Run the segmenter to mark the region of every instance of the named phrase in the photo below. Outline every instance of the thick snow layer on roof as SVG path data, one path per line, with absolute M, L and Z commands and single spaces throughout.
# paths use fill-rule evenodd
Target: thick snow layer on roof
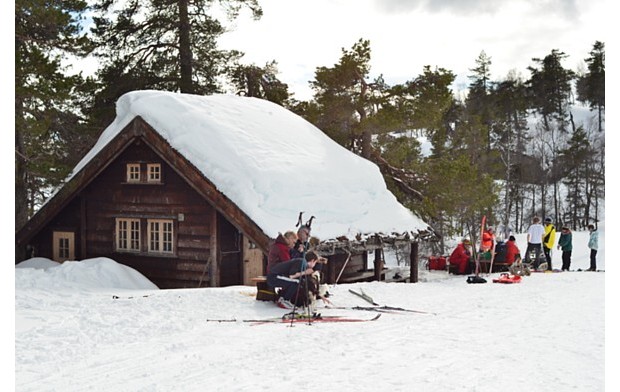
M 123 95 L 117 102 L 117 118 L 102 134 L 96 145 L 74 169 L 75 174 L 136 116 L 140 116 L 167 140 L 171 146 L 187 158 L 224 194 L 235 203 L 269 236 L 276 237 L 279 232 L 294 229 L 300 211 L 304 211 L 304 221 L 315 215 L 312 234 L 323 240 L 344 235 L 351 238 L 358 234 L 415 232 L 426 229 L 428 225 L 399 203 L 387 187 L 377 166 L 340 146 L 309 122 L 284 108 L 266 100 L 228 95 L 203 96 L 157 91 L 135 91 Z

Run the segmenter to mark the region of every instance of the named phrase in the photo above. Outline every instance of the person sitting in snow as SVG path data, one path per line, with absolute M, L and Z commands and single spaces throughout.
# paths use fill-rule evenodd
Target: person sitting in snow
M 521 258 L 520 254 L 520 250 L 516 244 L 516 239 L 514 236 L 510 235 L 508 240 L 506 243 L 506 248 L 505 261 L 509 266 L 513 264 L 514 262 L 519 260 Z
M 271 244 L 268 255 L 267 269 L 267 273 L 269 273 L 271 269 L 275 264 L 290 260 L 291 258 L 290 251 L 293 247 L 297 239 L 297 235 L 292 231 L 288 231 L 283 234 L 280 233 L 273 243 Z
M 303 256 L 304 252 L 308 250 L 309 244 L 310 232 L 310 228 L 306 225 L 301 225 L 297 231 L 297 240 L 289 251 L 291 258 L 299 258 Z
M 471 255 L 471 241 L 467 238 L 463 238 L 462 242 L 457 245 L 457 246 L 453 251 L 449 258 L 449 264 L 457 266 L 457 274 L 464 274 L 468 273 L 468 267 Z
M 309 300 L 307 290 L 298 290 L 300 283 L 304 279 L 314 273 L 314 268 L 319 261 L 319 255 L 313 251 L 306 252 L 305 258 L 297 258 L 278 263 L 272 266 L 267 276 L 267 285 L 274 290 L 280 287 L 279 293 L 278 306 L 283 308 L 290 309 L 296 306 L 301 306 L 308 303 Z

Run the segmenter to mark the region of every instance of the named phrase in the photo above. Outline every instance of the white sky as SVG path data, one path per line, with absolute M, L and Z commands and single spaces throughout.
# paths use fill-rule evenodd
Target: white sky
M 280 317 L 287 312 L 268 302 L 254 300 L 256 289 L 250 286 L 167 290 L 158 290 L 140 274 L 107 258 L 99 258 L 56 265 L 48 260 L 30 260 L 5 274 L 14 276 L 15 290 L 5 296 L 14 299 L 14 322 L 5 322 L 4 381 L 8 389 L 22 392 L 61 391 L 125 392 L 263 391 L 319 390 L 323 392 L 356 391 L 475 391 L 479 392 L 514 391 L 612 391 L 616 385 L 617 318 L 606 318 L 605 305 L 614 306 L 613 295 L 605 299 L 606 272 L 534 273 L 518 284 L 506 285 L 491 283 L 499 274 L 483 275 L 488 284 L 468 285 L 465 276 L 447 275 L 446 271 L 420 271 L 420 283 L 412 284 L 374 282 L 328 286 L 334 307 L 370 306 L 347 290 L 362 290 L 380 304 L 411 309 L 430 313 L 384 314 L 375 322 L 338 324 L 312 323 L 254 325 L 241 322 L 206 322 L 207 319 L 259 319 Z M 574 232 L 572 269 L 588 268 L 587 232 Z M 321 314 L 371 319 L 376 312 L 319 308 Z M 604 223 L 600 227 L 598 268 L 605 269 Z M 518 234 L 518 246 L 524 251 L 525 234 Z M 554 266 L 560 267 L 560 251 L 554 251 Z
M 525 77 L 530 76 L 527 67 L 533 65 L 532 58 L 543 58 L 554 49 L 559 49 L 570 56 L 563 65 L 575 70 L 589 54 L 595 41 L 608 42 L 608 14 L 610 10 L 606 0 L 579 1 L 575 0 L 516 1 L 508 0 L 259 0 L 265 14 L 260 21 L 253 21 L 246 13 L 236 20 L 233 32 L 225 34 L 220 42 L 223 48 L 234 48 L 246 53 L 244 60 L 261 66 L 272 60 L 278 61 L 281 80 L 288 84 L 296 99 L 308 100 L 312 93 L 307 81 L 313 80 L 316 68 L 322 66 L 330 67 L 339 61 L 343 48 L 348 50 L 361 38 L 371 40 L 371 77 L 383 74 L 388 84 L 402 83 L 418 76 L 426 65 L 448 69 L 457 75 L 457 89 L 461 89 L 469 83 L 468 76 L 482 50 L 491 58 L 492 79 L 502 79 L 511 70 L 515 69 Z

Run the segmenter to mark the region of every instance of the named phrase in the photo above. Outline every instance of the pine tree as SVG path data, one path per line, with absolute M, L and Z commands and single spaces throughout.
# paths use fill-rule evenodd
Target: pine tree
M 410 111 L 409 118 L 409 126 L 414 129 L 422 129 L 433 145 L 433 156 L 441 156 L 445 149 L 449 134 L 453 130 L 451 124 L 457 119 L 453 116 L 456 104 L 450 86 L 456 77 L 451 71 L 441 68 L 436 68 L 433 72 L 429 66 L 424 66 L 423 73 L 413 80 L 406 83 L 406 95 L 410 102 L 407 107 Z
M 276 62 L 272 61 L 261 68 L 255 65 L 239 65 L 234 68 L 231 73 L 231 81 L 237 94 L 249 97 L 255 97 L 265 99 L 278 104 L 282 106 L 286 106 L 290 97 L 287 84 L 280 81 L 277 77 L 278 71 Z
M 568 203 L 568 215 L 567 219 L 575 230 L 577 227 L 577 222 L 585 215 L 585 211 L 587 187 L 589 180 L 589 165 L 590 157 L 592 153 L 587 135 L 583 128 L 579 127 L 574 131 L 566 149 L 562 150 L 559 159 L 561 163 L 565 168 L 566 173 L 563 180 L 568 190 L 566 200 Z
M 15 221 L 16 229 L 20 228 L 52 191 L 65 177 L 75 162 L 76 154 L 83 153 L 88 146 L 83 144 L 78 126 L 81 122 L 79 100 L 83 95 L 79 89 L 83 81 L 80 76 L 69 76 L 60 63 L 66 55 L 85 55 L 89 43 L 81 30 L 80 24 L 87 2 L 79 0 L 16 0 L 15 5 L 15 148 L 16 152 L 15 171 Z
M 228 73 L 242 55 L 239 51 L 227 51 L 219 49 L 217 40 L 225 31 L 225 27 L 214 16 L 213 6 L 216 2 L 212 0 L 97 0 L 94 6 L 95 13 L 93 35 L 98 48 L 93 53 L 100 58 L 102 66 L 98 73 L 100 85 L 91 115 L 98 118 L 98 125 L 103 126 L 114 118 L 113 107 L 118 97 L 129 91 L 143 89 L 153 89 L 196 94 L 209 94 L 221 91 L 219 78 Z M 230 19 L 236 18 L 242 8 L 247 7 L 257 19 L 263 15 L 257 0 L 223 0 L 218 2 L 225 10 Z
M 490 98 L 495 106 L 495 121 L 492 134 L 494 138 L 493 144 L 498 152 L 504 166 L 504 201 L 503 222 L 507 223 L 512 220 L 516 229 L 520 228 L 520 217 L 522 213 L 518 206 L 523 205 L 525 182 L 534 180 L 525 176 L 530 172 L 522 169 L 526 166 L 528 159 L 524 153 L 526 144 L 529 140 L 527 124 L 528 108 L 525 83 L 511 71 L 506 79 L 498 83 Z
M 541 116 L 542 122 L 540 132 L 540 137 L 537 141 L 540 155 L 541 166 L 544 171 L 541 175 L 545 178 L 541 185 L 541 191 L 542 211 L 543 215 L 548 215 L 546 209 L 546 197 L 547 187 L 550 182 L 553 186 L 553 204 L 556 222 L 558 218 L 559 205 L 558 194 L 558 177 L 552 177 L 553 171 L 552 165 L 556 160 L 562 140 L 568 133 L 569 106 L 571 102 L 572 92 L 572 84 L 575 74 L 572 70 L 566 69 L 560 64 L 568 55 L 554 48 L 551 53 L 541 60 L 537 58 L 532 59 L 541 67 L 529 66 L 528 70 L 532 73 L 528 81 L 529 89 L 529 98 L 535 111 Z
M 491 149 L 491 133 L 493 126 L 493 104 L 490 99 L 492 91 L 492 84 L 490 80 L 490 67 L 492 63 L 490 59 L 483 50 L 476 60 L 476 67 L 469 70 L 474 73 L 468 77 L 473 81 L 470 83 L 467 97 L 465 103 L 469 116 L 475 116 L 479 117 L 478 121 L 484 129 L 487 143 L 485 147 L 489 152 Z
M 605 106 L 605 44 L 597 40 L 593 46 L 590 56 L 585 61 L 588 67 L 588 72 L 584 75 L 577 78 L 577 97 L 580 102 L 589 103 L 591 110 L 597 110 L 598 114 L 598 129 L 600 133 L 603 129 L 603 113 Z

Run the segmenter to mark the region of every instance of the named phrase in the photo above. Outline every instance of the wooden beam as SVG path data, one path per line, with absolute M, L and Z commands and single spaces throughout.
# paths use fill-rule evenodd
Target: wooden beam
M 411 243 L 410 262 L 410 283 L 418 283 L 418 264 L 419 256 L 418 254 L 419 244 L 417 241 Z

